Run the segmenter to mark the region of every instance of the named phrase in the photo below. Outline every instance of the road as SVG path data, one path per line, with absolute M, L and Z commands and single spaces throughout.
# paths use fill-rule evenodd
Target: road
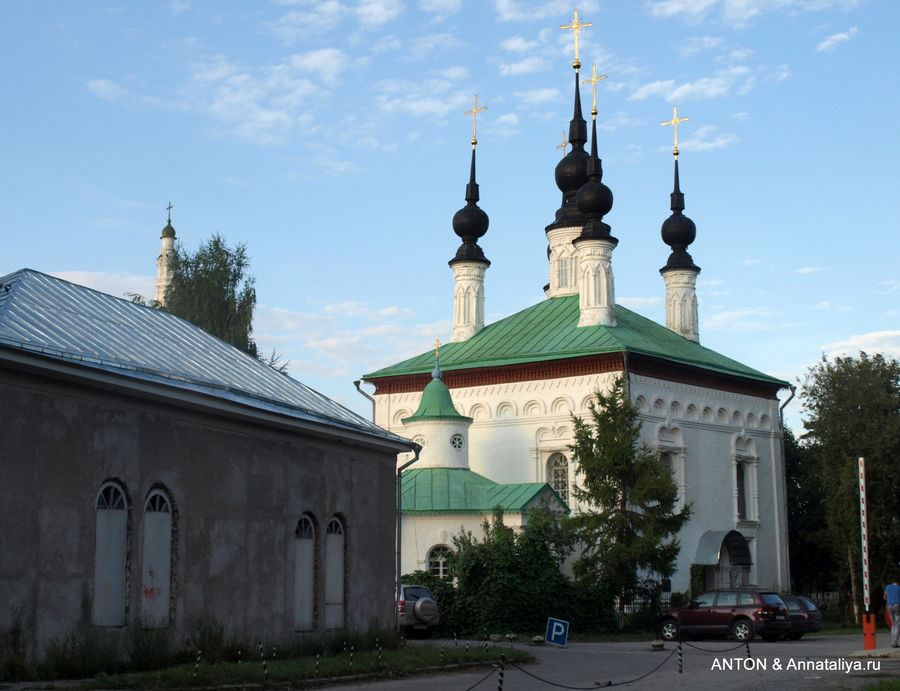
M 504 674 L 504 689 L 510 691 L 549 691 L 554 688 L 591 689 L 611 684 L 632 689 L 690 688 L 703 690 L 822 689 L 858 689 L 882 680 L 900 678 L 900 649 L 889 648 L 889 635 L 879 633 L 877 642 L 882 659 L 853 656 L 863 648 L 862 635 L 805 637 L 801 640 L 771 643 L 755 640 L 750 644 L 750 658 L 744 645 L 737 647 L 733 640 L 692 641 L 683 645 L 683 672 L 679 673 L 677 646 L 669 642 L 663 651 L 653 651 L 649 642 L 576 643 L 564 648 L 546 646 L 528 647 L 538 660 L 519 669 L 508 665 Z M 368 691 L 462 691 L 473 688 L 483 691 L 498 689 L 498 670 L 485 669 L 405 679 L 328 687 L 332 689 Z M 423 644 L 453 646 L 453 641 L 430 641 Z

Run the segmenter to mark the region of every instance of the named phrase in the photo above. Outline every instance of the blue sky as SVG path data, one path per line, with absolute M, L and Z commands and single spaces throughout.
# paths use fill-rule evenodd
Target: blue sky
M 257 282 L 256 341 L 291 360 L 291 375 L 366 415 L 370 409 L 351 384 L 361 375 L 450 339 L 453 279 L 447 263 L 459 246 L 450 219 L 464 203 L 472 124 L 463 114 L 479 95 L 478 181 L 491 228 L 480 242 L 492 264 L 486 278 L 487 322 L 538 302 L 548 278 L 545 232 L 561 200 L 552 175 L 572 110 L 572 37 L 558 27 L 571 21 L 573 4 L 560 2 L 429 0 L 322 0 L 121 2 L 4 0 L 0 8 L 0 56 L 6 66 L 1 114 L 0 198 L 5 224 L 2 273 L 30 267 L 119 295 L 129 290 L 151 296 L 168 202 L 179 239 L 191 250 L 215 232 L 247 245 Z M 700 342 L 763 371 L 793 381 L 821 357 L 864 350 L 900 357 L 900 246 L 897 229 L 900 91 L 897 87 L 900 3 L 860 0 L 590 0 L 578 3 L 580 20 L 594 24 L 579 39 L 585 78 L 593 65 L 607 77 L 598 88 L 598 147 L 615 206 L 605 219 L 620 242 L 613 255 L 617 302 L 664 323 L 664 284 L 658 272 L 669 254 L 659 235 L 672 187 L 672 127 L 660 127 L 678 105 L 681 182 L 698 237 L 689 250 L 699 267 Z M 799 405 L 790 404 L 788 422 L 799 429 Z M 582 96 L 589 120 L 590 90 Z

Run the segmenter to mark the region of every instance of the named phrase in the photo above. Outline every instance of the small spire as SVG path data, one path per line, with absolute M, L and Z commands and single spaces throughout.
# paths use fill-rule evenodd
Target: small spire
M 661 229 L 661 236 L 663 240 L 672 250 L 667 262 L 661 270 L 663 272 L 674 269 L 687 269 L 698 272 L 701 270 L 695 265 L 691 256 L 687 251 L 687 247 L 693 242 L 696 236 L 696 227 L 692 220 L 683 214 L 685 207 L 685 198 L 680 188 L 677 129 L 678 124 L 689 119 L 688 117 L 678 118 L 677 113 L 677 106 L 673 106 L 673 118 L 660 124 L 664 126 L 672 125 L 674 130 L 674 180 L 673 191 L 670 195 L 670 207 L 672 214 L 663 223 Z
M 459 261 L 478 261 L 485 264 L 490 265 L 477 241 L 481 237 L 487 232 L 489 221 L 487 214 L 476 204 L 479 200 L 479 189 L 476 177 L 477 114 L 487 109 L 483 106 L 478 107 L 477 95 L 475 95 L 475 104 L 472 110 L 466 111 L 464 115 L 473 115 L 473 122 L 472 151 L 469 181 L 466 186 L 466 206 L 455 213 L 452 223 L 454 232 L 461 238 L 462 242 L 450 264 Z
M 439 365 L 440 347 L 440 342 L 437 338 L 435 344 L 435 366 L 432 372 L 432 376 L 433 380 L 440 380 L 442 377 L 442 372 Z
M 173 207 L 170 200 L 167 207 L 168 215 L 168 223 L 171 224 L 171 211 Z

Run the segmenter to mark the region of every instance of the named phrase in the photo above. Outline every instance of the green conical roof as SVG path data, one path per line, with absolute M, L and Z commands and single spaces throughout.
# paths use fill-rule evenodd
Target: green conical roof
M 412 416 L 401 420 L 402 424 L 425 420 L 456 420 L 472 422 L 472 418 L 463 416 L 455 409 L 449 389 L 441 379 L 441 371 L 437 365 L 432 373 L 433 379 L 425 388 L 418 408 Z

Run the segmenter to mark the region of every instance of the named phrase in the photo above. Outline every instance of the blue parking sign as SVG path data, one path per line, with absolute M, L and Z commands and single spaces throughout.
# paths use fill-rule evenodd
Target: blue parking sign
M 565 621 L 553 618 L 548 618 L 545 638 L 546 642 L 555 645 L 566 647 L 568 633 L 569 623 Z

